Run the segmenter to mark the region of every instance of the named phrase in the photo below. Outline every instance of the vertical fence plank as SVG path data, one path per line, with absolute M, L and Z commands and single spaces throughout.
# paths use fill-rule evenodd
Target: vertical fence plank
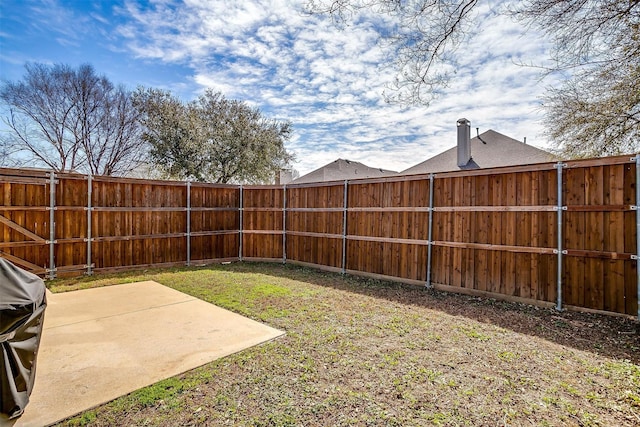
M 426 283 L 426 287 L 430 288 L 432 287 L 431 280 L 432 258 L 433 242 L 433 224 L 434 202 L 433 192 L 434 190 L 434 174 L 429 174 L 429 201 L 428 224 L 428 233 L 427 264 Z
M 635 300 L 637 319 L 640 320 L 640 153 L 630 160 L 635 160 L 635 202 L 636 224 L 635 230 L 636 232 L 635 238 L 636 242 L 636 252 L 635 256 L 636 264 L 636 291 Z M 631 259 L 634 259 L 633 255 Z
M 95 270 L 159 264 L 163 265 L 255 257 L 299 261 L 347 272 L 357 272 L 475 292 L 485 292 L 554 303 L 558 309 L 565 305 L 638 315 L 637 213 L 630 208 L 638 205 L 636 167 L 628 157 L 569 162 L 568 166 L 527 167 L 357 181 L 309 185 L 292 185 L 287 187 L 223 186 L 56 174 L 53 186 L 50 173 L 39 173 L 35 184 L 1 182 L 0 200 L 4 206 L 0 253 L 53 275 L 82 267 L 89 274 Z M 42 237 L 42 243 L 32 241 L 18 230 L 23 229 Z
M 87 275 L 92 275 L 92 247 L 93 243 L 92 234 L 92 196 L 93 192 L 92 187 L 92 176 L 90 173 L 87 178 L 87 246 L 86 250 L 87 254 L 86 258 L 87 270 Z
M 613 259 L 604 265 L 604 274 L 603 283 L 605 288 L 604 293 L 603 310 L 617 312 L 624 312 L 624 260 Z M 603 222 L 606 231 L 605 246 L 603 250 L 618 254 L 625 253 L 624 242 L 625 238 L 624 225 L 624 212 L 604 212 Z M 603 203 L 607 205 L 624 205 L 624 169 L 625 165 L 607 165 L 603 174 L 604 184 L 604 196 Z
M 556 295 L 557 299 L 556 308 L 558 311 L 562 310 L 563 298 L 562 280 L 563 276 L 562 272 L 563 262 L 563 217 L 562 213 L 564 208 L 563 203 L 563 177 L 562 170 L 566 165 L 560 162 L 556 164 L 557 172 L 557 248 L 557 263 L 556 267 L 557 275 L 557 286 Z
M 55 247 L 54 249 L 56 232 L 55 221 L 55 211 L 54 211 L 56 203 L 56 188 L 55 173 L 52 171 L 50 174 L 49 189 L 50 187 L 49 222 L 49 265 L 48 278 L 52 279 L 56 277 L 55 266 Z
M 585 266 L 584 307 L 601 310 L 604 308 L 604 264 L 601 259 L 593 258 L 585 258 Z M 603 252 L 605 244 L 605 234 L 604 211 L 585 212 L 585 241 L 584 246 L 587 251 Z M 585 173 L 585 205 L 597 207 L 603 205 L 604 201 L 604 171 L 602 166 L 586 168 Z
M 568 168 L 563 173 L 566 177 L 564 182 L 565 188 L 567 212 L 561 215 L 564 219 L 564 248 L 567 250 L 584 249 L 586 237 L 586 212 L 579 209 L 586 204 L 586 168 Z M 584 306 L 585 260 L 584 256 L 569 256 L 566 251 L 560 255 L 568 255 L 563 257 L 563 267 L 565 274 L 565 280 L 563 300 L 568 304 L 578 306 Z M 569 210 L 569 207 L 579 207 L 578 210 Z
M 244 239 L 243 232 L 244 224 L 243 212 L 244 208 L 243 193 L 243 187 L 242 184 L 239 188 L 239 225 L 238 234 L 239 238 L 238 255 L 239 260 L 242 261 L 243 257 L 243 243 Z
M 346 274 L 347 246 L 347 229 L 348 203 L 348 180 L 344 180 L 344 193 L 343 200 L 344 198 L 343 207 L 343 215 L 342 238 L 342 256 L 341 262 L 342 274 Z

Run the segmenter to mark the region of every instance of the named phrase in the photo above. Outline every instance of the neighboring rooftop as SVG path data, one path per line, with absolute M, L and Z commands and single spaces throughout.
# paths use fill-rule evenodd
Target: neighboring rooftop
M 480 169 L 509 166 L 515 166 L 549 162 L 559 160 L 554 154 L 504 135 L 493 130 L 489 130 L 473 138 L 470 137 L 470 122 L 464 118 L 457 120 L 457 145 L 437 155 L 407 169 L 399 173 L 379 168 L 373 168 L 358 162 L 342 159 L 338 159 L 303 176 L 291 180 L 291 171 L 281 171 L 276 184 L 299 184 L 320 182 L 382 177 L 397 175 L 421 174 Z
M 464 144 L 464 140 L 460 142 L 460 133 L 458 145 L 401 172 L 401 174 L 417 174 L 479 169 L 507 166 L 523 165 L 547 162 L 557 160 L 556 156 L 548 152 L 509 137 L 493 130 L 489 130 L 468 140 L 470 151 L 464 153 L 466 160 L 460 162 L 458 158 L 460 149 L 460 144 Z
M 373 168 L 358 162 L 342 159 L 338 159 L 313 171 L 290 182 L 294 184 L 320 182 L 363 178 L 380 177 L 398 174 L 397 172 L 378 168 Z

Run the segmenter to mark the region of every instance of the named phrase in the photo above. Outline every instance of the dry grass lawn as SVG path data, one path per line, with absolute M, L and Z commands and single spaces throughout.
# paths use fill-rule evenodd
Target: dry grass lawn
M 286 331 L 286 336 L 141 390 L 68 420 L 60 425 L 201 426 L 243 425 L 252 426 L 521 426 L 640 426 L 640 339 L 634 319 L 540 309 L 524 305 L 432 291 L 426 289 L 314 271 L 287 265 L 238 263 L 229 265 L 151 271 L 55 281 L 49 285 L 54 292 L 147 279 L 153 280 Z

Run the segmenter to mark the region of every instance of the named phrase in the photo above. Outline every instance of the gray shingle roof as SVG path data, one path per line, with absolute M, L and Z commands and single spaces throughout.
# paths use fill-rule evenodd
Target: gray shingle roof
M 471 159 L 464 168 L 457 165 L 457 147 L 454 147 L 403 171 L 399 174 L 414 174 L 431 173 L 508 166 L 522 165 L 547 162 L 557 160 L 557 157 L 550 153 L 504 135 L 492 130 L 489 130 L 471 139 Z
M 338 159 L 332 162 L 296 179 L 290 183 L 294 184 L 320 182 L 364 178 L 379 177 L 393 175 L 397 174 L 397 172 L 377 168 L 373 168 L 358 162 L 342 159 Z

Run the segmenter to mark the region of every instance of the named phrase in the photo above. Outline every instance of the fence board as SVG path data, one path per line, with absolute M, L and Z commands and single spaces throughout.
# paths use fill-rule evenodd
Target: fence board
M 344 182 L 286 186 L 257 186 L 243 187 L 243 206 L 240 206 L 240 186 L 236 186 L 100 177 L 92 179 L 91 263 L 100 271 L 139 266 L 185 264 L 189 256 L 192 263 L 237 259 L 241 242 L 244 257 L 258 259 L 283 259 L 286 241 L 286 260 L 299 263 L 416 283 L 426 281 L 429 209 L 429 175 L 348 181 L 345 234 Z M 552 252 L 557 246 L 556 173 L 552 163 L 490 170 L 436 174 L 434 178 L 431 283 L 446 289 L 489 294 L 549 303 L 555 302 L 557 258 Z M 636 252 L 635 195 L 635 164 L 626 156 L 568 162 L 563 171 L 563 200 L 568 209 L 563 214 L 563 247 L 569 252 L 563 256 L 563 304 L 633 315 L 637 313 L 636 261 L 630 258 Z M 0 253 L 43 275 L 49 267 L 49 172 L 0 169 Z M 75 174 L 56 174 L 54 260 L 59 272 L 78 274 L 88 264 L 87 177 Z M 187 212 L 187 190 L 191 206 Z M 343 239 L 346 247 L 343 265 Z
M 283 243 L 281 234 L 283 225 L 284 193 L 282 187 L 269 187 L 265 188 L 253 187 L 248 187 L 243 189 L 243 219 L 242 230 L 252 231 L 257 230 L 265 233 L 243 234 L 243 257 L 264 258 L 283 258 Z

